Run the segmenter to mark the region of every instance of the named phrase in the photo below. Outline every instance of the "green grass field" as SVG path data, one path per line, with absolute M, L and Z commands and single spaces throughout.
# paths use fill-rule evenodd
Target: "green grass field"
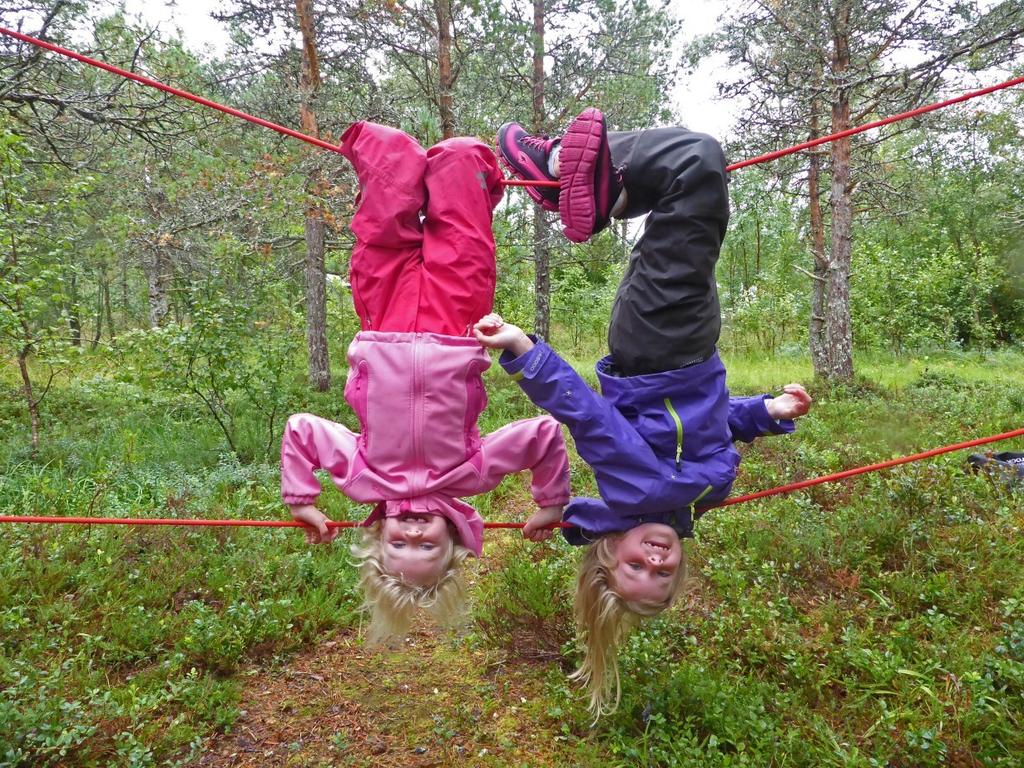
M 300 738 L 284 752 L 238 765 L 473 765 L 454 745 L 482 714 L 503 725 L 475 760 L 484 765 L 815 766 L 1018 766 L 1024 763 L 1024 503 L 1024 493 L 966 473 L 964 452 L 796 494 L 710 512 L 688 545 L 695 587 L 672 611 L 631 636 L 622 655 L 623 699 L 619 711 L 591 728 L 581 698 L 564 680 L 574 660 L 568 597 L 577 553 L 562 543 L 527 545 L 510 533 L 491 534 L 485 562 L 472 567 L 473 617 L 466 633 L 401 651 L 411 669 L 431 667 L 433 689 L 445 689 L 443 671 L 451 666 L 452 690 L 433 710 L 422 701 L 406 715 L 407 742 L 430 741 L 434 763 L 412 750 L 384 756 L 367 748 L 375 704 L 365 693 L 359 730 L 333 732 L 334 751 Z M 358 649 L 359 602 L 344 545 L 310 549 L 296 531 L 4 526 L 0 530 L 0 766 L 195 766 L 241 734 L 254 676 L 285 674 L 297 659 L 339 636 Z M 6 366 L 0 379 L 0 514 L 282 518 L 275 456 L 244 466 L 228 456 L 216 426 L 187 394 L 158 392 L 118 371 L 108 359 L 86 356 L 56 382 L 45 400 L 41 450 L 33 458 L 14 367 Z M 855 386 L 811 389 L 817 405 L 796 434 L 745 447 L 737 494 L 1020 427 L 1024 422 L 1024 354 L 1002 352 L 900 359 L 860 354 Z M 740 395 L 811 378 L 806 358 L 728 358 L 731 388 Z M 535 412 L 514 384 L 492 369 L 482 431 Z M 512 478 L 475 504 L 488 519 L 523 519 L 530 509 L 525 480 Z M 347 420 L 339 391 L 311 396 L 296 382 L 293 407 Z M 365 512 L 330 488 L 322 497 L 329 514 L 356 520 Z M 531 751 L 515 745 L 514 726 L 526 728 L 548 746 Z M 593 481 L 574 455 L 575 492 L 593 493 Z M 329 694 L 339 701 L 358 695 L 338 679 Z M 994 450 L 1024 450 L 1021 439 L 993 446 Z M 491 659 L 479 669 L 466 667 L 472 658 Z

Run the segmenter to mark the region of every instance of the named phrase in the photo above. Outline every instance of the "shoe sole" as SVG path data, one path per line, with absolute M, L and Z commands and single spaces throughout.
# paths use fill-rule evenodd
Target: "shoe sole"
M 559 198 L 559 210 L 566 238 L 577 243 L 585 242 L 594 234 L 598 223 L 598 202 L 596 198 L 594 182 L 600 172 L 609 172 L 604 166 L 602 155 L 607 152 L 607 133 L 602 113 L 594 108 L 586 108 L 570 125 L 563 137 L 559 156 L 561 187 Z
M 537 168 L 537 175 L 533 175 L 515 164 L 507 157 L 503 148 L 505 141 L 505 137 L 510 126 L 504 124 L 499 130 L 496 137 L 496 143 L 497 155 L 501 165 L 513 177 L 526 181 L 533 181 L 543 176 Z M 558 204 L 545 198 L 540 188 L 529 186 L 523 187 L 529 196 L 543 208 L 549 211 L 559 211 Z

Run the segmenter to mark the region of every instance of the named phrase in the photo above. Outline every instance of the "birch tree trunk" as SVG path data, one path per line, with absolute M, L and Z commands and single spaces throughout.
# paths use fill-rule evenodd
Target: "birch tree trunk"
M 852 200 L 850 138 L 846 137 L 831 143 L 832 185 L 831 203 L 832 211 L 831 254 L 828 266 L 828 303 L 826 317 L 826 333 L 828 357 L 827 379 L 834 382 L 845 382 L 853 379 L 852 336 L 849 285 L 852 243 L 853 204 Z M 849 94 L 846 78 L 850 63 L 849 40 L 850 5 L 844 0 L 837 8 L 833 42 L 833 74 L 837 82 L 832 107 L 832 132 L 841 132 L 850 127 L 850 109 Z
M 152 240 L 144 244 L 140 254 L 140 262 L 147 281 L 149 316 L 149 324 L 151 328 L 157 328 L 163 325 L 170 311 L 169 295 L 171 280 L 171 261 L 166 249 L 165 237 L 159 233 L 159 227 L 166 204 L 166 197 L 161 189 L 153 183 L 153 172 L 147 166 L 144 176 L 146 191 L 146 202 L 153 219 Z
M 826 334 L 827 288 L 828 262 L 825 253 L 824 219 L 822 214 L 820 192 L 821 154 L 815 150 L 810 156 L 808 176 L 809 216 L 812 242 L 811 246 L 813 263 L 811 291 L 811 307 L 809 323 L 809 346 L 815 377 L 826 378 L 830 367 Z M 818 118 L 816 112 L 812 117 L 812 127 L 810 139 L 816 139 L 819 134 Z
M 306 191 L 311 201 L 307 207 L 304 227 L 306 247 L 305 275 L 306 331 L 310 386 L 319 391 L 327 391 L 331 385 L 326 326 L 326 282 L 324 238 L 325 226 L 320 206 L 313 202 L 320 189 L 320 175 L 315 166 L 307 174 Z M 296 11 L 303 42 L 300 88 L 301 97 L 300 118 L 302 129 L 308 135 L 319 138 L 319 131 L 314 105 L 320 82 L 312 4 L 312 0 L 296 0 Z
M 17 356 L 19 371 L 22 381 L 22 387 L 27 409 L 30 414 L 32 455 L 34 458 L 38 453 L 40 437 L 40 424 L 39 401 L 36 399 L 28 363 L 28 359 L 35 347 L 32 331 L 25 318 L 25 307 L 20 293 L 15 292 L 10 306 L 20 328 L 22 338 Z M 2 265 L 9 269 L 11 275 L 18 275 L 19 250 L 15 236 L 10 234 L 9 251 Z M 5 189 L 3 202 L 6 213 L 10 215 L 13 208 L 13 201 L 9 190 Z
M 164 248 L 157 243 L 144 246 L 141 256 L 141 263 L 147 282 L 148 291 L 149 323 L 151 328 L 161 327 L 165 322 L 170 311 L 169 294 L 171 277 L 170 266 L 170 260 Z
M 82 338 L 82 326 L 80 313 L 80 309 L 78 305 L 78 294 L 77 275 L 75 271 L 71 270 L 68 280 L 69 291 L 68 321 L 71 344 L 76 347 L 80 347 Z
M 535 312 L 534 329 L 537 334 L 546 339 L 550 337 L 550 226 L 543 210 L 538 204 L 534 209 L 533 222 L 534 226 L 533 255 L 535 266 Z M 534 45 L 532 79 L 532 129 L 534 133 L 544 133 L 546 128 L 544 55 L 545 51 L 545 9 L 544 0 L 533 0 L 534 19 L 533 34 Z
M 110 295 L 110 279 L 104 279 L 102 286 L 103 300 L 108 329 L 108 334 L 111 340 L 115 339 L 117 332 L 114 323 Z

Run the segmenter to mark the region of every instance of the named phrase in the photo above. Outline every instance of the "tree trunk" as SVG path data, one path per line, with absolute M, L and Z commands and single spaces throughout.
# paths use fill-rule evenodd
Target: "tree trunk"
M 311 386 L 318 391 L 328 391 L 331 383 L 327 341 L 326 316 L 326 279 L 324 253 L 324 224 L 322 219 L 312 216 L 307 216 L 305 222 L 305 237 L 307 248 L 307 257 L 305 265 L 305 285 L 306 303 L 307 341 L 309 360 L 309 377 Z
M 38 451 L 40 438 L 40 423 L 38 403 L 34 396 L 33 386 L 28 368 L 27 360 L 31 350 L 31 345 L 25 345 L 19 350 L 18 359 L 19 370 L 21 375 L 26 403 L 30 415 L 32 455 L 36 455 Z
M 78 304 L 77 275 L 74 269 L 72 269 L 69 276 L 70 294 L 70 306 L 68 306 L 68 321 L 72 346 L 81 347 L 81 342 L 82 332 L 80 310 Z
M 813 268 L 811 286 L 811 307 L 809 325 L 809 346 L 815 377 L 827 378 L 829 367 L 828 345 L 826 337 L 827 285 L 828 264 L 825 254 L 825 237 L 820 195 L 820 176 L 821 156 L 819 152 L 811 151 L 808 176 L 809 214 L 811 232 Z M 811 140 L 819 137 L 818 115 L 815 109 L 812 119 Z
M 835 140 L 831 146 L 832 174 L 832 228 L 831 255 L 828 266 L 828 299 L 826 331 L 829 360 L 827 378 L 834 382 L 845 382 L 853 379 L 852 334 L 850 307 L 849 283 L 852 249 L 852 229 L 853 211 L 851 178 L 850 137 Z M 845 79 L 850 63 L 848 32 L 850 12 L 850 6 L 845 1 L 837 11 L 833 55 L 833 73 L 836 79 L 836 89 L 832 106 L 832 132 L 840 132 L 850 128 L 850 111 L 849 92 Z
M 167 236 L 159 233 L 162 211 L 166 206 L 166 197 L 162 190 L 154 185 L 155 173 L 147 166 L 144 174 L 146 190 L 145 199 L 152 216 L 153 241 L 144 246 L 140 255 L 141 265 L 147 280 L 150 328 L 157 328 L 163 325 L 170 310 L 169 293 L 171 278 L 170 259 L 165 249 Z
M 550 332 L 550 229 L 542 208 L 538 205 L 534 209 L 533 253 L 535 265 L 535 332 L 544 338 L 549 338 Z M 545 11 L 544 0 L 533 0 L 534 19 L 533 36 L 534 46 L 532 80 L 532 128 L 535 133 L 544 133 L 546 128 L 544 56 L 545 50 Z
M 107 321 L 108 335 L 112 341 L 116 337 L 116 333 L 112 314 L 112 310 L 110 296 L 110 280 L 104 279 L 101 284 L 103 296 L 103 300 Z
M 324 249 L 324 220 L 318 204 L 312 202 L 319 191 L 321 178 L 314 164 L 306 179 L 306 191 L 311 202 L 307 207 L 305 222 L 306 257 L 305 268 L 306 330 L 308 356 L 308 370 L 310 385 L 318 391 L 326 391 L 331 387 L 326 325 L 326 277 Z M 303 42 L 302 65 L 300 80 L 301 101 L 300 118 L 303 131 L 310 136 L 320 137 L 314 105 L 320 83 L 312 4 L 312 0 L 296 0 L 296 11 Z
M 761 279 L 760 271 L 761 269 L 762 243 L 762 223 L 759 215 L 755 214 L 755 223 L 756 227 L 755 238 L 755 278 L 759 280 Z
M 535 313 L 534 330 L 541 338 L 550 339 L 550 268 L 548 248 L 548 233 L 550 228 L 543 209 L 538 205 L 534 207 L 534 223 L 535 297 Z
M 15 292 L 13 298 L 13 311 L 21 329 L 22 343 L 17 356 L 26 404 L 30 417 L 31 431 L 32 456 L 37 455 L 39 444 L 40 422 L 38 407 L 39 403 L 35 397 L 27 360 L 34 347 L 31 329 L 25 318 L 25 309 L 21 293 Z M 19 253 L 15 236 L 10 233 L 10 253 L 6 256 L 3 266 L 14 276 L 19 275 Z M 13 206 L 12 198 L 8 189 L 5 190 L 4 206 L 9 216 Z
M 120 280 L 121 306 L 122 320 L 130 327 L 134 326 L 136 319 L 131 311 L 130 294 L 128 280 L 128 259 L 125 253 L 122 253 L 120 259 Z
M 169 258 L 163 248 L 158 245 L 145 246 L 141 256 L 142 267 L 147 279 L 149 306 L 149 320 L 151 328 L 157 328 L 163 325 L 170 310 L 169 300 L 170 270 Z
M 453 91 L 454 83 L 451 59 L 452 39 L 452 23 L 451 0 L 434 0 L 434 8 L 437 25 L 438 49 L 438 106 L 443 138 L 447 139 L 455 136 L 455 124 L 453 110 Z
M 93 350 L 97 347 L 102 337 L 103 319 L 103 304 L 102 281 L 98 285 L 96 299 L 96 315 L 94 333 L 90 348 Z

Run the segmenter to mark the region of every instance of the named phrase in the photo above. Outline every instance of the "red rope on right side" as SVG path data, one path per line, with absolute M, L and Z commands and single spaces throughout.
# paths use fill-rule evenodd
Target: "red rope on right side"
M 868 472 L 876 471 L 954 451 L 1004 440 L 1024 435 L 1024 428 L 933 449 L 916 454 L 869 465 L 728 499 L 720 503 L 706 507 L 700 507 L 701 511 L 723 507 L 790 492 L 815 485 L 836 481 Z M 273 528 L 302 527 L 299 522 L 253 520 L 166 518 L 100 518 L 14 515 L 16 516 L 0 516 L 0 523 L 74 524 L 97 525 L 125 525 L 259 527 Z M 525 523 L 513 522 L 485 522 L 484 527 L 490 529 L 522 528 Z M 346 521 L 331 521 L 326 524 L 332 528 L 352 528 L 361 526 L 360 522 Z M 573 527 L 565 522 L 547 526 L 553 528 Z
M 1024 75 L 998 84 L 974 91 L 968 92 L 963 95 L 921 107 L 889 117 L 881 119 L 784 149 L 768 153 L 727 166 L 726 170 L 731 171 L 772 160 L 842 138 L 939 109 L 1020 84 L 1024 84 Z
M 824 483 L 833 482 L 850 477 L 928 458 L 953 451 L 982 445 L 1024 435 L 1024 428 L 1022 428 L 993 436 L 977 439 L 933 449 L 916 454 L 843 471 L 829 475 L 792 483 L 774 488 L 730 498 L 718 504 L 712 505 L 700 509 L 710 509 L 728 506 L 767 497 L 790 492 Z

